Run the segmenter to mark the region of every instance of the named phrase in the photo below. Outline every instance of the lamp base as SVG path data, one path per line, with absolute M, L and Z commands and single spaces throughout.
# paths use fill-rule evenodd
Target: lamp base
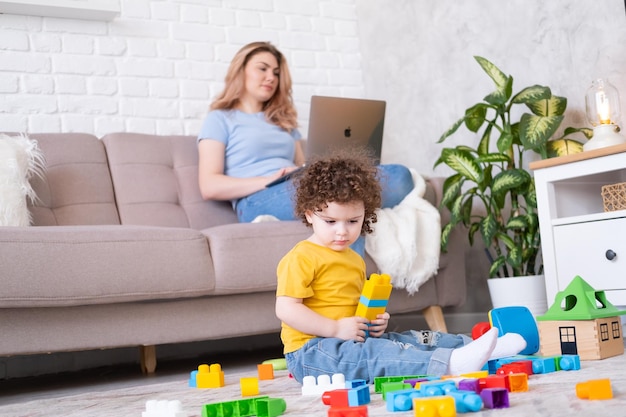
M 615 145 L 626 143 L 626 137 L 623 136 L 616 131 L 617 126 L 612 124 L 604 124 L 594 127 L 593 137 L 583 145 L 583 151 L 588 151 L 594 149 L 602 148 Z

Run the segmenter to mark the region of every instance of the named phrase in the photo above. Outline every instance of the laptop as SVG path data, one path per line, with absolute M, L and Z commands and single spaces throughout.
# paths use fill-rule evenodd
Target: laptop
M 354 149 L 366 149 L 378 165 L 381 157 L 386 106 L 386 102 L 380 100 L 360 99 L 322 96 L 312 96 L 311 101 L 308 134 L 305 147 L 306 160 L 328 156 L 337 150 Z M 287 174 L 268 184 L 268 187 L 287 180 L 300 171 L 299 169 Z

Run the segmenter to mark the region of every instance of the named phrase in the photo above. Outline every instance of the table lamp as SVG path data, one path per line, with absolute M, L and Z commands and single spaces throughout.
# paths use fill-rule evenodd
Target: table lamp
M 616 88 L 606 80 L 598 79 L 593 81 L 585 96 L 586 112 L 587 118 L 593 127 L 593 137 L 583 145 L 583 150 L 586 151 L 626 143 L 626 138 L 618 133 L 620 129 L 618 125 L 620 117 L 620 107 L 619 94 Z

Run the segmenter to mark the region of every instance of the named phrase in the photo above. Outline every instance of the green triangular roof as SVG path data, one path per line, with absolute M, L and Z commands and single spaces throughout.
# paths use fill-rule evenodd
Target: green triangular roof
M 557 293 L 554 304 L 548 310 L 544 315 L 535 318 L 540 321 L 591 320 L 619 315 L 626 314 L 626 311 L 620 311 L 607 300 L 604 291 L 597 291 L 584 280 L 580 276 L 576 276 L 564 290 Z

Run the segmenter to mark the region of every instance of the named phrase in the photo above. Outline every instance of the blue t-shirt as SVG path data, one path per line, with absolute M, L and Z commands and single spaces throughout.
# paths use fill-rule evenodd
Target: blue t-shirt
M 302 138 L 297 128 L 289 132 L 282 128 L 267 121 L 263 112 L 252 114 L 234 110 L 214 110 L 209 112 L 203 123 L 197 140 L 212 139 L 225 144 L 225 174 L 234 177 L 245 178 L 259 176 L 268 176 L 285 167 L 293 166 L 295 154 L 295 142 Z

